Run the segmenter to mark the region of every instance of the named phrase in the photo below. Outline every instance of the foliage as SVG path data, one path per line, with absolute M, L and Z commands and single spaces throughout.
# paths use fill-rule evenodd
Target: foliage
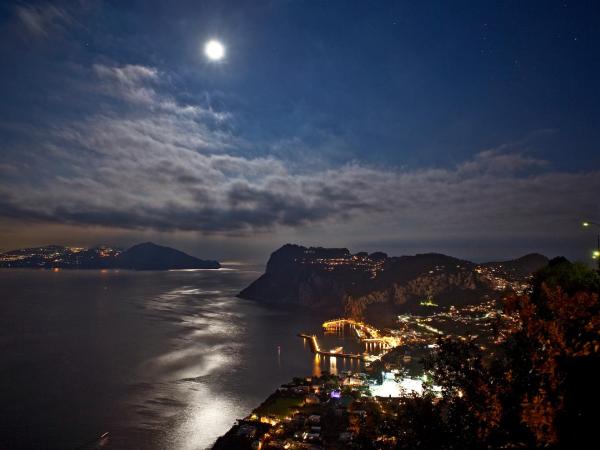
M 547 266 L 534 274 L 532 300 L 540 299 L 541 294 L 540 290 L 543 285 L 552 288 L 560 287 L 565 292 L 571 295 L 577 292 L 600 292 L 600 275 L 597 271 L 589 269 L 585 264 L 577 262 L 572 264 L 564 258 L 560 257 L 552 259 Z
M 522 447 L 571 448 L 594 436 L 594 421 L 600 400 L 596 385 L 600 371 L 600 275 L 581 264 L 573 264 L 562 258 L 554 260 L 535 275 L 532 290 L 528 295 L 513 296 L 505 300 L 505 313 L 514 318 L 510 336 L 491 354 L 485 354 L 473 342 L 441 339 L 437 353 L 426 362 L 426 368 L 432 376 L 432 383 L 442 387 L 442 397 L 439 402 L 431 402 L 432 410 L 414 401 L 405 405 L 413 416 L 412 420 L 402 422 L 400 433 L 411 434 L 414 443 L 432 443 L 429 447 L 420 445 L 414 448 L 479 448 Z M 424 421 L 437 423 L 435 430 L 418 425 Z
M 560 445 L 578 439 L 592 429 L 580 426 L 594 415 L 596 405 L 590 404 L 590 398 L 597 397 L 595 382 L 589 383 L 599 374 L 600 340 L 600 275 L 582 265 L 559 261 L 538 273 L 532 294 L 528 296 L 517 296 L 507 299 L 505 311 L 519 316 L 520 328 L 513 333 L 507 345 L 508 364 L 506 374 L 509 384 L 521 394 L 521 406 L 520 417 L 540 445 Z M 518 369 L 513 362 L 519 362 L 522 366 Z M 576 428 L 581 432 L 572 433 Z
M 398 427 L 400 431 L 398 438 L 398 448 L 407 450 L 412 449 L 437 449 L 448 448 L 450 434 L 442 417 L 440 409 L 434 404 L 432 396 L 428 395 L 422 396 L 412 395 L 401 399 L 398 409 Z

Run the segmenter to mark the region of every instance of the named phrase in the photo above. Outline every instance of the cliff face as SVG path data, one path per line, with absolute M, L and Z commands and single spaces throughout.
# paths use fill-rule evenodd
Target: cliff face
M 243 298 L 268 302 L 300 304 L 312 308 L 325 308 L 357 318 L 368 317 L 374 310 L 379 315 L 393 315 L 403 312 L 422 308 L 421 303 L 428 302 L 443 306 L 475 303 L 487 298 L 500 296 L 507 291 L 519 289 L 526 285 L 529 274 L 547 264 L 547 259 L 540 255 L 532 255 L 516 260 L 497 263 L 478 264 L 439 254 L 424 254 L 391 258 L 380 252 L 371 254 L 363 253 L 352 254 L 346 249 L 308 248 L 288 243 L 272 254 L 264 274 L 238 295 Z
M 340 273 L 324 269 L 317 261 L 321 259 L 342 259 L 351 256 L 347 249 L 308 249 L 297 245 L 287 244 L 272 254 L 269 260 L 264 274 L 239 294 L 241 298 L 270 302 L 291 303 L 300 304 L 312 307 L 323 307 L 340 306 L 348 286 L 346 278 Z
M 394 282 L 386 289 L 370 292 L 365 295 L 346 295 L 344 299 L 344 312 L 349 316 L 357 318 L 368 318 L 372 321 L 377 321 L 372 317 L 375 311 L 393 314 L 422 309 L 421 302 L 428 301 L 440 306 L 461 305 L 478 302 L 486 298 L 492 297 L 498 294 L 492 290 L 492 285 L 475 272 L 466 270 L 459 273 L 444 273 L 420 275 L 404 284 Z

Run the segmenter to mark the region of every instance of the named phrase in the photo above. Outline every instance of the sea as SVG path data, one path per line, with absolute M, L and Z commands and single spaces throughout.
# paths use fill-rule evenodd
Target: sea
M 0 449 L 207 449 L 239 419 L 245 417 L 280 385 L 294 378 L 344 370 L 360 371 L 361 367 L 353 360 L 314 356 L 307 341 L 299 337 L 299 333 L 317 334 L 331 348 L 341 345 L 354 352 L 356 343 L 348 336 L 324 336 L 320 324 L 329 317 L 297 306 L 269 305 L 237 298 L 236 294 L 263 273 L 263 267 L 231 263 L 218 270 L 189 270 L 156 272 L 11 269 L 0 269 Z

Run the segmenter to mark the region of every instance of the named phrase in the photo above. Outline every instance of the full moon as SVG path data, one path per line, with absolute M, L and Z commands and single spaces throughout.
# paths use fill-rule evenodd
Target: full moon
M 225 48 L 222 43 L 216 40 L 210 40 L 205 44 L 204 49 L 205 54 L 210 60 L 217 61 L 222 59 L 225 55 Z

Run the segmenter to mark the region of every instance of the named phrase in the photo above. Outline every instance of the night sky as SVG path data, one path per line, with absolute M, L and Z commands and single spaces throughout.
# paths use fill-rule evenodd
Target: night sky
M 579 226 L 582 219 L 600 220 L 600 3 L 592 1 L 271 1 L 80 1 L 63 2 L 1 2 L 0 14 L 0 249 L 55 243 L 79 245 L 112 244 L 125 246 L 148 240 L 180 248 L 202 257 L 260 261 L 285 242 L 404 254 L 433 251 L 479 260 L 515 257 L 533 251 L 587 260 L 595 235 Z M 212 38 L 225 45 L 225 58 L 215 62 L 206 57 L 202 47 Z

